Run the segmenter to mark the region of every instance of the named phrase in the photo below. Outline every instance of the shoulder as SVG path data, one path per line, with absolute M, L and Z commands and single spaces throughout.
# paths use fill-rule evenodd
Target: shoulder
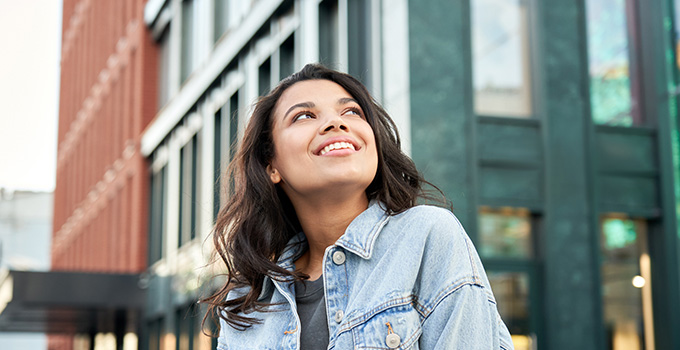
M 404 227 L 412 227 L 425 234 L 420 237 L 432 239 L 446 239 L 450 240 L 463 239 L 467 236 L 463 227 L 459 221 L 452 212 L 447 209 L 439 207 L 427 205 L 419 205 L 409 209 L 390 218 L 391 223 Z

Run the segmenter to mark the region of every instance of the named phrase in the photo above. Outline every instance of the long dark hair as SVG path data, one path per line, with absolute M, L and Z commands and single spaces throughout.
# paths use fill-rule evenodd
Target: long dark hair
M 278 280 L 292 277 L 297 280 L 308 278 L 305 274 L 287 271 L 276 264 L 286 245 L 301 229 L 293 207 L 283 190 L 272 182 L 266 169 L 275 155 L 272 134 L 272 115 L 278 101 L 285 90 L 298 82 L 309 80 L 329 80 L 341 86 L 357 101 L 374 133 L 378 157 L 378 168 L 374 179 L 366 190 L 367 198 L 381 201 L 389 214 L 396 214 L 414 206 L 419 197 L 431 198 L 422 189 L 422 184 L 428 184 L 418 172 L 412 160 L 402 152 L 396 125 L 386 112 L 372 97 L 364 85 L 350 75 L 335 71 L 317 64 L 308 64 L 300 71 L 284 79 L 268 94 L 257 101 L 236 154 L 227 171 L 227 180 L 228 201 L 218 214 L 213 233 L 215 247 L 221 261 L 226 265 L 227 281 L 220 289 L 201 301 L 210 304 L 209 315 L 215 320 L 222 318 L 235 329 L 244 329 L 261 320 L 245 316 L 252 311 L 265 311 L 270 304 L 259 302 L 265 276 Z M 230 300 L 226 299 L 228 291 L 241 287 L 249 287 L 247 295 Z

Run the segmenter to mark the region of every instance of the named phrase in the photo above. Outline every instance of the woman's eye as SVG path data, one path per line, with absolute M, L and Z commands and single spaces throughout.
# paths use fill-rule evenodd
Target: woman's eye
M 297 115 L 293 118 L 293 122 L 300 120 L 308 119 L 312 119 L 313 117 L 313 115 L 309 113 L 305 112 L 304 112 Z
M 359 116 L 363 116 L 362 115 L 361 111 L 357 108 L 350 108 L 344 113 L 347 114 L 351 114 Z

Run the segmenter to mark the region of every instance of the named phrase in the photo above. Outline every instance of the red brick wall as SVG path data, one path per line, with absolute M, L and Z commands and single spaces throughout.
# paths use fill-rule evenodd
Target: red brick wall
M 148 191 L 147 166 L 139 151 L 141 133 L 157 111 L 157 50 L 143 21 L 144 0 L 99 1 L 95 0 L 64 0 L 57 168 L 53 229 L 52 269 L 109 272 L 141 272 L 146 266 L 147 195 Z

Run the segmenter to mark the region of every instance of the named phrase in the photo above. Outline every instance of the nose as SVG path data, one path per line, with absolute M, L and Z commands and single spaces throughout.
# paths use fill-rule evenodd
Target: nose
M 336 129 L 336 131 L 349 131 L 349 127 L 348 126 L 345 122 L 342 117 L 335 115 L 333 116 L 328 118 L 326 122 L 326 123 L 323 124 L 322 129 L 322 134 L 324 134 Z

